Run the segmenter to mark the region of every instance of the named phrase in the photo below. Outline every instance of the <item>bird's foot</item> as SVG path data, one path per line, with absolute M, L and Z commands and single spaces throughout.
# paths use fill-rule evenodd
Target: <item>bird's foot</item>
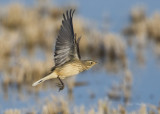
M 60 83 L 57 83 L 58 88 L 59 86 L 59 91 L 63 90 L 64 88 L 64 84 L 60 78 L 59 76 L 57 77 Z
M 59 91 L 63 90 L 64 88 L 64 84 L 60 83 L 57 83 L 56 86 L 59 87 Z

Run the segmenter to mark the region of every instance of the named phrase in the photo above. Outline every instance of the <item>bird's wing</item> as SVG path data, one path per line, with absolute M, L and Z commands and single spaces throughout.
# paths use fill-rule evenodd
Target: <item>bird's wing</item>
M 54 61 L 55 59 L 55 66 L 59 66 L 74 58 L 79 59 L 79 54 L 78 56 L 77 50 L 79 50 L 76 42 L 76 37 L 74 33 L 72 20 L 73 16 L 75 10 L 72 11 L 72 8 L 71 10 L 66 12 L 66 14 L 63 14 L 63 18 L 62 23 L 58 36 L 56 43 L 55 50 Z
M 81 37 L 79 37 L 76 41 L 76 33 L 75 35 L 75 39 L 77 52 L 78 58 L 81 59 L 79 47 L 79 43 L 81 39 Z

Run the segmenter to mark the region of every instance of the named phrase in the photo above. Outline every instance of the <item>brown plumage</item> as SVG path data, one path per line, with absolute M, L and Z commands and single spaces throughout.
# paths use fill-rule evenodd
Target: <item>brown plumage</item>
M 63 14 L 63 16 L 62 25 L 56 42 L 54 59 L 55 61 L 55 66 L 51 69 L 51 73 L 50 74 L 34 83 L 33 84 L 32 86 L 35 86 L 47 80 L 54 78 L 58 78 L 60 82 L 60 84 L 58 84 L 59 88 L 59 90 L 62 90 L 64 87 L 64 83 L 60 80 L 63 79 L 67 77 L 76 75 L 83 71 L 87 70 L 96 64 L 97 63 L 91 60 L 81 60 L 81 58 L 79 50 L 79 46 L 80 36 L 77 40 L 76 38 L 76 34 L 74 34 L 74 31 L 72 21 L 73 15 L 75 10 L 72 11 L 72 9 L 68 12 L 67 10 L 66 14 Z

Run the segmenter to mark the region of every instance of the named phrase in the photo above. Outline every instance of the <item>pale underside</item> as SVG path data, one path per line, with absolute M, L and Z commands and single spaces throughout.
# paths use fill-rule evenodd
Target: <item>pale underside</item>
M 62 67 L 57 67 L 54 72 L 57 74 L 58 74 L 58 75 L 61 79 L 65 79 L 64 78 L 76 75 L 85 70 L 84 66 L 83 65 L 80 61 L 76 61 L 76 63 L 74 60 L 73 62 L 64 64 Z

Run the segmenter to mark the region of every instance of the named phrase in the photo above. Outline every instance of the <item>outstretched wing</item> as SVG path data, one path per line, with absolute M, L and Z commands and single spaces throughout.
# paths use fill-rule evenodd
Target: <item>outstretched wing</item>
M 59 34 L 56 42 L 55 51 L 54 59 L 55 61 L 55 66 L 60 66 L 68 61 L 73 59 L 74 58 L 80 59 L 79 58 L 79 54 L 77 52 L 78 49 L 79 51 L 76 40 L 76 35 L 74 35 L 73 25 L 72 21 L 73 15 L 75 10 L 72 11 L 72 9 L 68 12 L 67 10 L 66 14 L 63 14 L 63 18 L 61 28 L 59 32 Z

